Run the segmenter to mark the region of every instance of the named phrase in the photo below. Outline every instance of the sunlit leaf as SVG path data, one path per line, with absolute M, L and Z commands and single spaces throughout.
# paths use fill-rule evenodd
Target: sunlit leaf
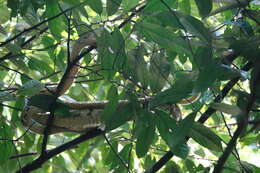
M 178 19 L 179 17 L 180 22 L 187 31 L 193 34 L 199 38 L 208 45 L 211 45 L 211 34 L 210 32 L 204 25 L 201 21 L 191 16 L 182 14 L 181 13 L 177 13 Z
M 166 7 L 172 8 L 170 7 L 175 7 L 177 2 L 176 0 L 166 0 L 162 1 L 164 2 L 163 4 L 161 1 L 155 0 L 152 0 L 148 1 L 147 5 L 144 10 L 144 12 L 155 12 L 168 10 L 169 9 Z
M 111 48 L 111 42 L 112 38 L 110 33 L 106 30 L 104 30 L 106 29 L 102 30 L 101 36 L 97 38 L 98 56 L 101 62 L 101 66 L 103 70 L 102 73 L 106 78 L 112 78 L 115 73 L 114 68 L 115 55 Z
M 209 15 L 210 16 L 211 16 L 215 15 L 219 13 L 223 13 L 224 11 L 231 10 L 237 8 L 246 6 L 246 4 L 242 3 L 229 3 L 231 4 L 226 4 L 223 6 L 219 8 L 216 8 L 218 9 L 212 11 Z M 242 2 L 241 0 L 240 2 Z
M 164 86 L 167 81 L 168 77 L 170 73 L 171 68 L 170 64 L 166 58 L 164 53 L 154 53 L 152 57 L 151 58 L 151 62 L 149 70 L 150 76 L 151 79 L 153 78 L 158 80 L 151 80 L 150 81 L 150 86 L 153 91 L 156 92 L 160 91 Z
M 12 132 L 12 128 L 8 125 L 2 122 L 0 124 L 0 139 L 1 137 L 0 144 L 0 153 L 1 151 L 0 163 L 1 165 L 5 163 L 5 162 L 9 160 L 9 157 L 13 154 L 14 148 L 13 144 L 12 143 L 12 137 L 13 139 Z
M 151 112 L 145 111 L 143 111 L 139 113 L 137 120 L 137 126 L 139 126 L 137 133 L 137 134 L 136 153 L 139 158 L 144 156 L 148 151 L 149 148 L 153 141 L 155 134 L 155 122 L 153 116 L 154 116 Z
M 171 161 L 167 163 L 165 169 L 165 173 L 173 173 L 171 172 L 177 173 L 181 173 L 181 169 L 179 165 L 172 161 Z
M 189 54 L 190 52 L 190 50 L 186 41 L 181 37 L 167 29 L 166 28 L 156 24 L 144 22 L 140 22 L 137 26 L 137 30 L 147 39 L 150 41 L 153 41 L 160 45 L 162 47 L 170 50 L 179 52 L 180 51 L 184 51 L 184 52 Z
M 48 25 L 53 36 L 57 39 L 62 37 L 61 34 L 64 30 L 64 25 L 63 21 L 61 17 L 58 17 L 54 19 L 49 21 L 48 24 Z M 47 0 L 45 1 L 46 9 L 46 17 L 49 18 L 54 16 L 61 12 L 60 11 L 57 1 L 53 0 Z
M 171 104 L 177 103 L 183 99 L 188 97 L 191 96 L 193 88 L 193 82 L 190 77 L 192 77 L 191 76 L 187 74 L 182 77 L 178 78 L 175 83 L 174 86 L 164 91 L 158 93 L 151 101 L 149 105 L 151 107 L 153 107 L 168 103 Z
M 197 93 L 205 91 L 206 89 L 212 86 L 217 77 L 218 73 L 216 67 L 216 63 L 212 58 L 212 49 L 208 47 L 199 47 L 195 53 L 194 58 L 195 65 L 196 65 L 199 71 L 198 79 L 196 81 L 194 85 L 194 92 Z
M 172 152 L 175 153 L 176 153 L 176 155 L 182 158 L 184 158 L 188 155 L 182 155 L 182 153 L 178 150 L 185 142 L 186 137 L 190 132 L 193 126 L 194 121 L 196 114 L 197 113 L 194 113 L 190 114 L 182 120 L 177 125 L 175 130 L 174 128 L 173 134 L 171 140 L 170 138 L 168 144 L 171 149 Z
M 109 103 L 105 106 L 105 107 L 102 113 L 101 118 L 102 120 L 108 128 L 112 126 L 113 127 L 115 123 L 114 124 L 115 119 L 114 114 L 117 108 L 118 101 L 119 97 L 118 98 L 117 88 L 114 86 L 113 86 L 109 89 L 108 94 Z
M 194 123 L 194 124 L 189 134 L 189 136 L 201 145 L 209 149 L 214 151 L 221 152 L 222 150 L 221 139 L 212 131 L 208 128 L 199 123 Z
M 107 12 L 108 16 L 110 16 L 117 12 L 117 11 L 121 4 L 122 0 L 106 0 L 107 4 L 106 3 L 107 7 Z
M 111 147 L 113 147 L 113 149 L 111 149 L 108 151 L 106 157 L 105 155 L 104 161 L 107 165 L 111 164 L 111 167 L 116 167 L 119 163 L 120 162 L 117 157 L 115 152 L 113 151 L 116 151 L 117 153 L 118 149 L 118 141 L 113 140 L 111 143 Z
M 0 23 L 4 23 L 8 21 L 10 16 L 10 12 L 7 7 L 2 4 L 0 4 Z
M 89 5 L 91 9 L 93 9 L 96 13 L 101 14 L 103 10 L 103 5 L 101 0 L 86 0 L 87 4 Z
M 55 59 L 55 55 L 54 52 L 55 48 L 54 50 L 55 47 L 53 47 L 55 43 L 55 40 L 51 37 L 47 36 L 43 36 L 42 38 L 42 42 L 47 49 L 48 47 L 48 52 L 49 56 L 53 59 Z
M 185 165 L 187 169 L 190 173 L 196 173 L 196 166 L 193 161 L 189 159 L 185 159 Z
M 187 14 L 190 14 L 191 9 L 191 5 L 190 0 L 181 0 L 183 1 L 179 2 L 179 6 L 181 10 Z
M 142 85 L 145 89 L 148 86 L 149 82 L 149 77 L 148 72 L 147 65 L 144 59 L 145 51 L 144 47 L 142 46 L 140 46 L 132 52 L 134 54 L 132 54 L 134 61 L 135 65 L 134 63 L 135 72 L 137 79 Z
M 138 4 L 139 0 L 122 0 L 122 6 L 125 12 L 126 11 L 127 11 L 134 7 Z
M 126 60 L 125 45 L 125 40 L 120 30 L 116 29 L 115 30 L 111 36 L 111 47 L 113 51 L 114 56 L 115 54 L 115 59 L 113 63 L 115 67 L 119 71 L 123 68 L 123 64 L 124 66 Z
M 212 6 L 212 0 L 195 0 L 197 7 L 201 16 L 201 17 L 205 17 L 211 12 Z
M 156 17 L 164 24 L 182 29 L 186 32 L 190 33 L 196 36 L 201 39 L 202 42 L 206 45 L 211 45 L 211 34 L 210 32 L 204 25 L 201 21 L 194 17 L 177 11 L 171 10 L 173 11 L 166 11 L 158 13 L 155 14 L 155 18 Z
M 219 66 L 214 67 L 217 69 L 217 78 L 221 80 L 226 80 L 231 79 L 237 77 L 241 77 L 245 79 L 249 78 L 248 77 L 248 73 L 244 71 L 232 68 L 232 67 L 222 64 Z
M 31 80 L 29 81 L 22 85 L 22 86 L 18 91 L 19 94 L 22 95 L 27 96 L 31 96 L 40 92 L 44 87 L 44 86 L 40 81 L 36 80 Z
M 214 109 L 218 110 L 218 111 L 233 115 L 238 115 L 242 113 L 242 111 L 238 106 L 226 104 L 224 103 L 213 103 L 209 106 L 212 107 Z

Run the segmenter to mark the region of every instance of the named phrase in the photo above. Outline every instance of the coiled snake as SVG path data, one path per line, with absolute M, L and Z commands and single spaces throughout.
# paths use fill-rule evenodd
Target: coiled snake
M 108 101 L 102 101 L 80 102 L 67 102 L 67 101 L 63 103 L 66 105 L 74 115 L 72 116 L 64 116 L 55 114 L 54 119 L 50 128 L 50 134 L 58 133 L 63 132 L 68 132 L 83 133 L 90 129 L 101 125 L 100 115 Z M 47 123 L 50 112 L 47 111 L 35 106 L 27 105 L 24 109 L 22 113 L 22 124 L 31 131 L 39 134 L 43 134 L 45 128 Z M 69 61 L 71 62 L 75 61 L 84 47 L 91 46 L 96 46 L 96 33 L 92 32 L 89 32 L 79 37 L 79 38 L 75 43 L 72 48 Z M 75 62 L 70 68 L 69 72 L 66 74 L 65 79 L 63 86 L 60 90 L 56 92 L 56 97 L 63 95 L 69 88 L 72 84 L 77 73 L 79 69 L 79 67 Z M 130 102 L 127 100 L 120 100 L 118 103 L 118 107 L 125 105 Z M 147 103 L 150 98 L 139 98 L 138 101 L 142 103 Z M 52 93 L 48 90 L 41 91 L 46 95 L 52 95 Z M 190 102 L 190 100 L 185 100 L 186 102 Z

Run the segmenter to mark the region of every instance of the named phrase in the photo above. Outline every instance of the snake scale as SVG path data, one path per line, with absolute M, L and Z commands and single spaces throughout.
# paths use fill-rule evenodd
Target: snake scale
M 70 108 L 72 112 L 75 111 L 75 116 L 64 116 L 55 114 L 54 119 L 50 128 L 50 134 L 65 132 L 84 133 L 90 129 L 101 125 L 100 116 L 104 108 L 108 101 L 102 101 L 80 102 L 69 102 L 65 101 L 64 104 Z M 68 72 L 64 74 L 64 78 L 63 85 L 59 90 L 55 87 L 57 97 L 63 95 L 70 87 L 73 83 L 75 77 L 79 69 L 77 62 L 71 63 L 71 62 L 75 61 L 80 54 L 83 48 L 93 46 L 97 47 L 96 40 L 96 34 L 93 30 L 92 32 L 88 32 L 79 37 L 79 39 L 75 41 L 74 45 L 72 47 L 68 64 L 70 65 Z M 27 105 L 23 110 L 21 119 L 22 123 L 25 127 L 31 131 L 39 134 L 43 134 L 45 128 L 47 123 L 50 112 L 45 111 L 35 106 Z M 119 100 L 118 107 L 121 107 L 129 103 L 129 100 Z M 151 98 L 140 98 L 137 100 L 141 103 L 147 103 Z M 50 90 L 45 90 L 41 92 L 47 95 L 52 95 L 52 91 L 51 93 Z M 189 103 L 196 98 L 192 98 L 188 100 L 183 100 L 183 103 Z M 176 109 L 180 112 L 178 107 L 174 105 Z

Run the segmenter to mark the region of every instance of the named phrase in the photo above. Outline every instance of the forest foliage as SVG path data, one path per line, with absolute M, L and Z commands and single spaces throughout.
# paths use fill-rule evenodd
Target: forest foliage
M 228 1 L 194 0 L 62 0 L 0 0 L 0 163 L 0 172 L 53 172 L 57 173 L 72 172 L 91 172 L 95 173 L 118 172 L 132 173 L 137 172 L 188 173 L 207 172 L 260 172 L 259 156 L 260 138 L 259 130 L 260 124 L 260 26 L 260 5 L 258 1 L 240 0 Z M 97 127 L 83 134 L 69 133 L 60 133 L 53 135 L 39 135 L 28 130 L 21 124 L 21 113 L 26 107 L 29 98 L 34 98 L 33 103 L 44 108 L 51 103 L 47 97 L 32 97 L 45 89 L 61 85 L 66 71 L 70 66 L 68 60 L 72 46 L 81 35 L 88 32 L 96 32 L 96 46 L 85 47 L 78 56 L 80 69 L 71 88 L 60 98 L 78 101 L 94 101 L 110 100 L 100 115 L 105 127 Z M 193 103 L 182 105 L 178 103 L 192 96 L 199 96 Z M 129 100 L 130 104 L 121 109 L 117 108 L 119 100 Z M 172 109 L 177 104 L 181 115 L 176 118 Z M 149 103 L 139 103 L 138 98 L 151 97 Z

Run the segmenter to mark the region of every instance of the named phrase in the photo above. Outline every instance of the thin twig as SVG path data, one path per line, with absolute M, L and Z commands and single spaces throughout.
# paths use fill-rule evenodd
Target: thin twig
M 240 116 L 240 120 L 239 121 L 238 126 L 233 136 L 229 142 L 225 150 L 222 155 L 219 159 L 214 169 L 213 173 L 217 173 L 221 172 L 226 161 L 228 157 L 233 150 L 233 149 L 236 145 L 236 142 L 239 137 L 248 123 L 249 113 L 257 97 L 257 87 L 259 86 L 260 80 L 260 70 L 258 69 L 257 69 L 257 73 L 253 82 L 253 88 L 252 88 L 250 96 L 248 100 L 248 103 L 245 110 L 244 111 Z M 255 67 L 256 69 L 257 67 L 257 66 Z
M 109 146 L 112 151 L 120 161 L 123 166 L 125 167 L 128 172 L 129 173 L 131 173 L 129 168 L 127 164 L 125 162 L 117 152 L 112 145 L 104 133 L 103 136 Z

